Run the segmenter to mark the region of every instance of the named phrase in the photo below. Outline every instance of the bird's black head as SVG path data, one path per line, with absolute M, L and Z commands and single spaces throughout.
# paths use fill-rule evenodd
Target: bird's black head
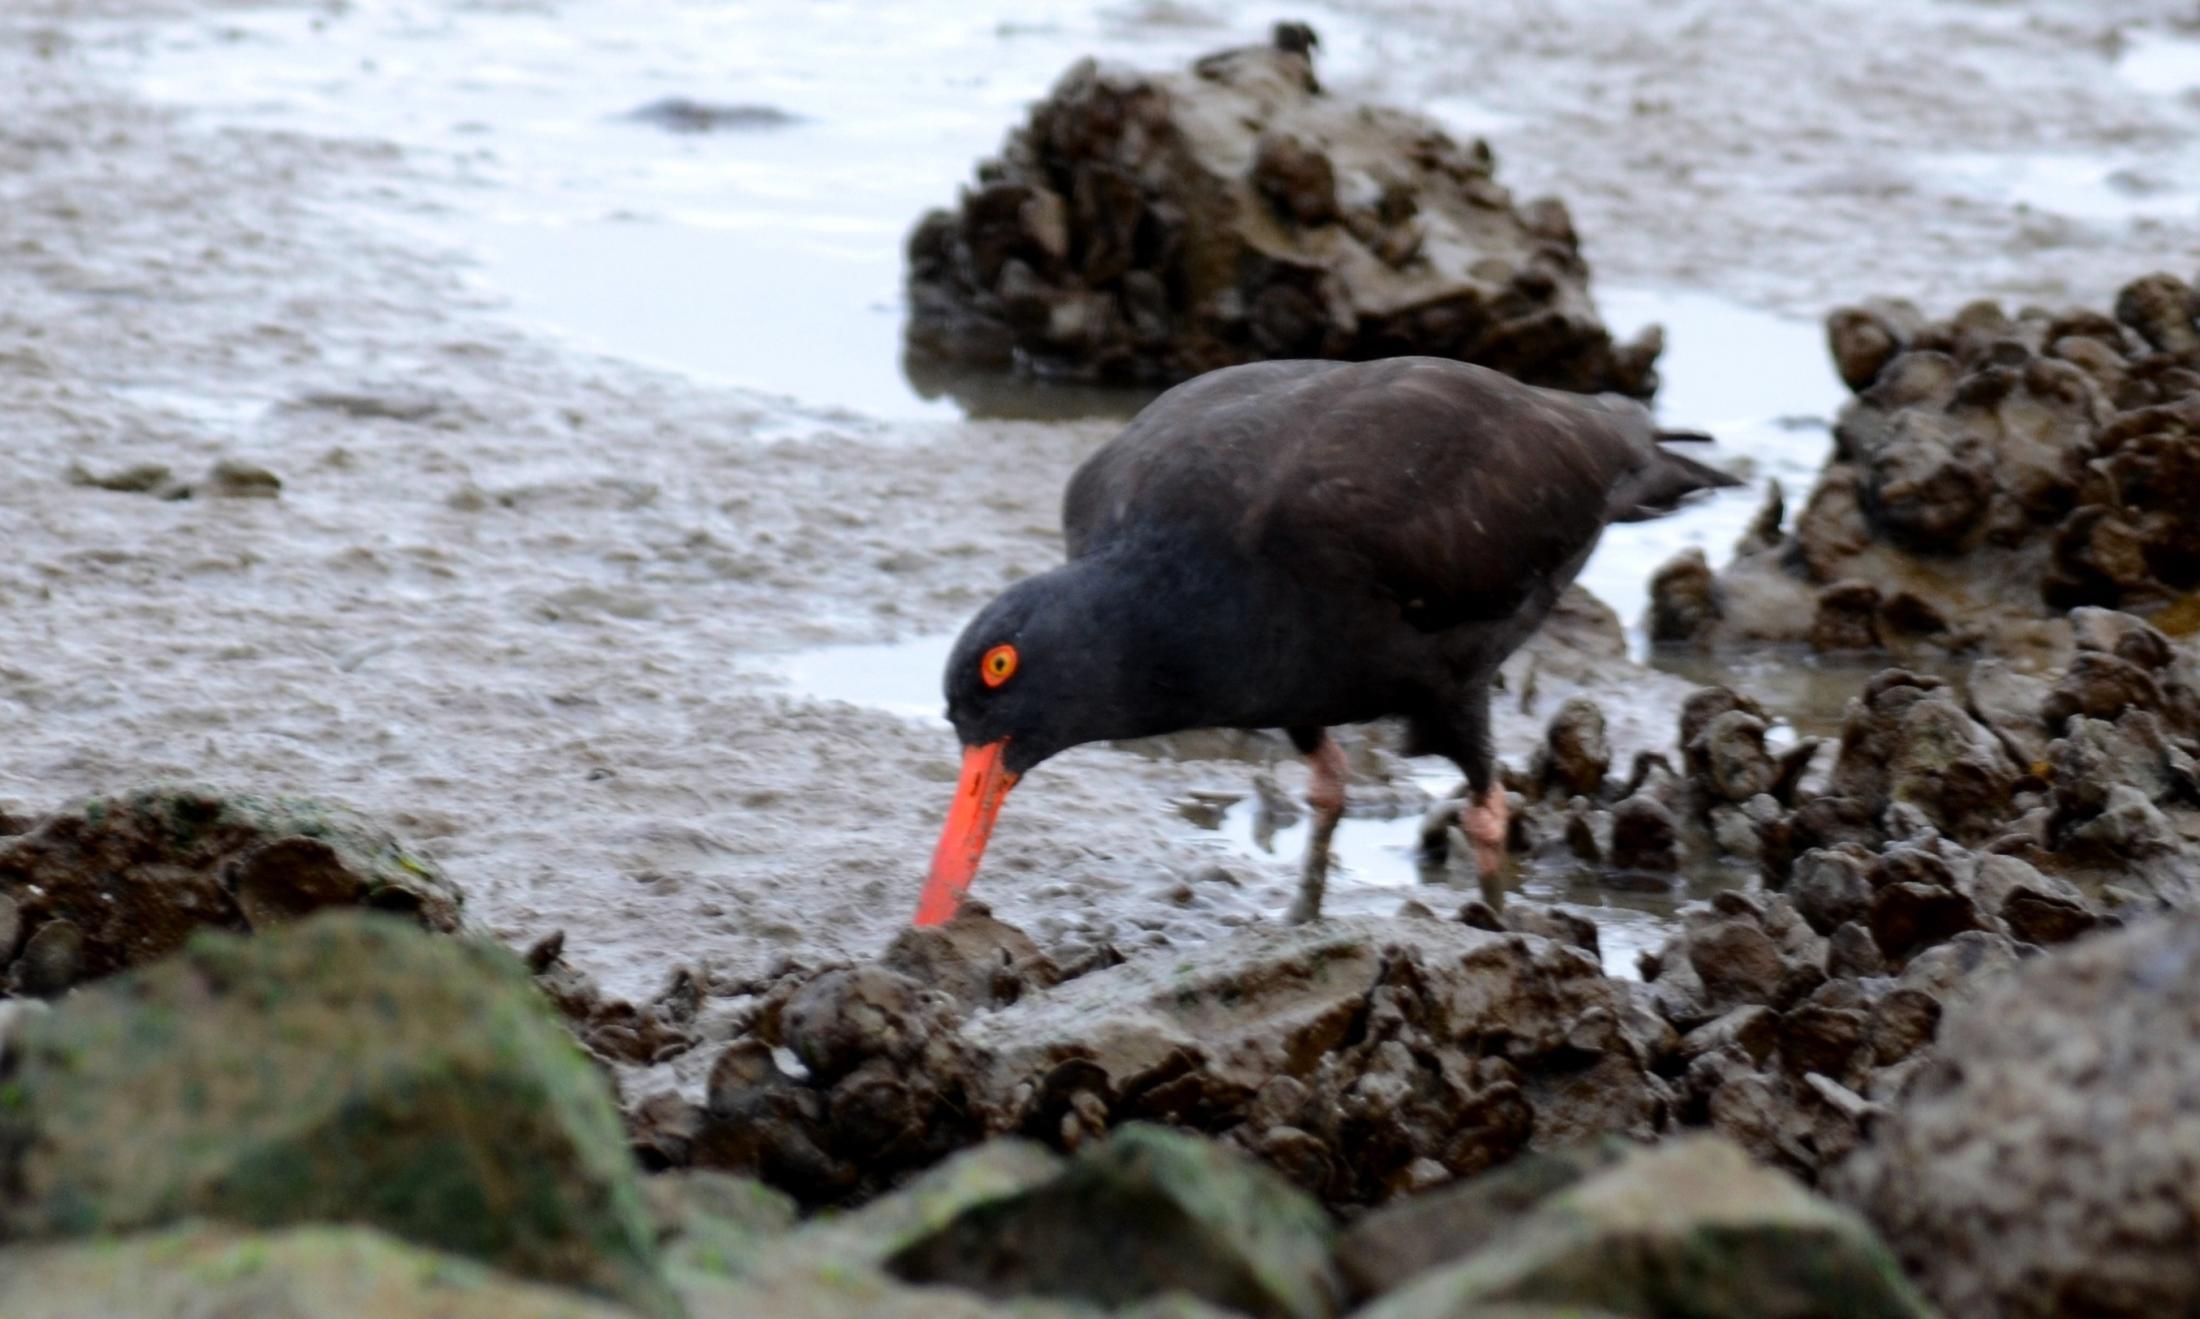
M 944 682 L 948 716 L 964 748 L 962 770 L 915 919 L 922 926 L 951 918 L 977 869 L 1002 802 L 1023 772 L 1061 750 L 1087 742 L 1136 732 L 1124 719 L 1120 613 L 1110 575 L 1087 562 L 1074 562 L 1011 587 L 979 613 L 953 647 Z
M 1119 710 L 1124 665 L 1118 653 L 1122 639 L 1110 609 L 1082 564 L 1073 564 L 1017 583 L 983 609 L 966 628 L 953 649 L 943 678 L 948 717 L 965 747 L 1001 744 L 1004 768 L 1015 776 L 1070 746 L 1131 733 Z

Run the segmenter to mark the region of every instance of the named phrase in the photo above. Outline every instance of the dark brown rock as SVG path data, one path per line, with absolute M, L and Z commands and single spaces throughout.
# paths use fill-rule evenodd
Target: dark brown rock
M 1582 696 L 1568 699 L 1553 717 L 1546 731 L 1544 746 L 1544 776 L 1549 786 L 1567 796 L 1582 795 L 1594 798 L 1601 795 L 1612 758 L 1602 710 L 1592 701 Z
M 1873 892 L 1866 863 L 1848 852 L 1820 848 L 1801 856 L 1793 867 L 1787 890 L 1797 909 L 1814 930 L 1830 935 L 1839 925 L 1864 918 L 1870 910 Z
M 1981 928 L 1980 917 L 1968 898 L 1952 889 L 1911 882 L 1897 882 L 1879 889 L 1873 901 L 1869 922 L 1874 939 L 1886 956 L 1897 962 L 1922 947 L 1941 943 L 1959 932 Z
M 1786 967 L 1773 941 L 1754 923 L 1745 919 L 1726 919 L 1688 932 L 1688 959 L 1704 987 L 1707 1004 L 1718 1012 L 1740 1006 L 1773 1002 L 1786 976 Z
M 1692 766 L 1702 766 L 1695 782 L 1714 800 L 1740 802 L 1769 791 L 1780 774 L 1765 745 L 1766 722 L 1755 713 L 1736 708 L 1714 717 L 1686 746 L 1686 758 Z
M 1883 645 L 1878 625 L 1881 603 L 1879 590 L 1866 581 L 1847 580 L 1830 585 L 1819 592 L 1810 635 L 1811 649 L 1820 653 L 1877 650 Z
M 1669 874 L 1678 870 L 1681 863 L 1678 821 L 1669 807 L 1649 793 L 1638 793 L 1619 802 L 1612 810 L 1612 829 L 1609 862 L 1616 869 Z
M 1563 205 L 1551 200 L 1515 205 L 1484 142 L 1461 145 L 1430 119 L 1319 91 L 1308 50 L 1296 43 L 1223 52 L 1178 73 L 1148 75 L 1084 60 L 1067 71 L 953 210 L 922 218 L 908 241 L 909 341 L 919 371 L 945 363 L 1096 381 L 1171 382 L 1225 365 L 1270 357 L 1367 358 L 1416 352 L 1472 360 L 1530 381 L 1588 392 L 1652 393 L 1658 334 L 1616 344 L 1591 305 L 1579 240 Z
M 238 930 L 272 927 L 329 904 L 358 905 L 408 916 L 429 929 L 448 932 L 459 928 L 463 898 L 433 865 L 371 822 L 345 809 L 299 798 L 229 795 L 191 786 L 149 788 L 88 801 L 48 817 L 26 832 L 0 837 L 0 894 L 13 898 L 35 939 L 38 927 L 62 919 L 74 926 L 79 976 L 98 977 L 169 954 L 201 927 Z
M 1941 1005 L 1933 995 L 1912 987 L 1896 987 L 1885 994 L 1872 1004 L 1869 1031 L 1869 1039 L 1875 1066 L 1886 1066 L 1906 1059 L 1933 1040 L 1941 1015 Z
M 1044 989 L 1059 981 L 1059 971 L 1023 931 L 994 919 L 984 903 L 969 899 L 946 925 L 925 927 L 913 926 L 899 932 L 880 958 L 880 966 L 951 997 L 966 1010 L 1012 1003 L 1028 989 Z
M 1860 391 L 1871 385 L 1885 365 L 1897 355 L 1904 345 L 1904 338 L 1885 318 L 1872 309 L 1860 307 L 1842 307 L 1827 316 L 1828 344 L 1843 382 L 1853 391 Z
M 1679 553 L 1656 570 L 1649 583 L 1650 607 L 1649 635 L 1653 642 L 1663 644 L 1688 643 L 1707 634 L 1720 617 L 1716 579 L 1701 549 L 1690 548 Z
M 1852 1061 L 1864 1044 L 1869 1016 L 1861 1010 L 1807 1002 L 1789 1010 L 1779 1018 L 1778 1035 L 1781 1063 L 1796 1076 L 1816 1072 L 1837 1080 L 1850 1074 Z

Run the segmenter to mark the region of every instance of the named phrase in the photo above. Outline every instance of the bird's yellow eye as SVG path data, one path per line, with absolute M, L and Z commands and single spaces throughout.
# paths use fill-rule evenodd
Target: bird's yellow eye
M 1015 673 L 1018 663 L 1018 654 L 1014 645 L 1002 644 L 992 648 L 985 653 L 980 664 L 982 681 L 990 688 L 997 688 L 1010 679 Z

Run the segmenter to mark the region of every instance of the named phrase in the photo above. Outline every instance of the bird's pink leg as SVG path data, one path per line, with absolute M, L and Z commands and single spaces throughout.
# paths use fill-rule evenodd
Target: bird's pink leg
M 1509 814 L 1508 800 L 1503 785 L 1493 781 L 1477 799 L 1471 797 L 1461 806 L 1460 819 L 1462 830 L 1474 850 L 1480 884 L 1484 898 L 1494 909 L 1501 909 L 1503 898 L 1502 873 L 1505 861 Z
M 1346 758 L 1337 743 L 1325 734 L 1313 750 L 1307 753 L 1312 772 L 1305 800 L 1313 813 L 1302 873 L 1300 892 L 1286 919 L 1292 923 L 1303 923 L 1316 919 L 1320 913 L 1330 861 L 1330 842 L 1344 810 L 1347 772 Z

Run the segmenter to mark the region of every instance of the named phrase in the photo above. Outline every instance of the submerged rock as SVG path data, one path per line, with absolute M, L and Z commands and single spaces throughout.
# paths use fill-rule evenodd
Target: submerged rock
M 1938 1046 L 1864 1149 L 1832 1173 L 1829 1185 L 1878 1224 L 1937 1302 L 1951 1314 L 2153 1316 L 2200 1309 L 2200 1255 L 2193 1250 L 2193 1190 L 2200 1176 L 2200 926 L 2200 918 L 2187 914 L 2155 920 L 2042 957 L 1948 1014 Z
M 1224 52 L 1173 74 L 1147 74 L 1085 60 L 1069 70 L 965 192 L 957 210 L 926 214 L 909 239 L 910 345 L 919 359 L 1094 381 L 1172 382 L 1223 366 L 1265 358 L 1437 355 L 1482 363 L 1538 385 L 1649 396 L 1659 332 L 1619 346 L 1599 321 L 1587 291 L 1588 270 L 1566 208 L 1550 198 L 1518 206 L 1497 179 L 1486 143 L 1460 144 L 1426 117 L 1333 96 L 1315 81 L 1308 29 L 1285 23 L 1270 47 Z
M 675 133 L 694 134 L 731 130 L 762 130 L 782 128 L 802 122 L 802 117 L 775 106 L 750 103 L 715 103 L 682 96 L 673 96 L 655 100 L 626 113 L 622 118 L 654 125 Z
M 0 1110 L 0 1179 L 12 1192 L 0 1208 L 0 1237 L 32 1238 L 140 1231 L 195 1217 L 268 1228 L 315 1221 L 371 1225 L 418 1244 L 478 1259 L 515 1275 L 569 1285 L 658 1313 L 671 1311 L 631 1161 L 604 1080 L 575 1048 L 507 953 L 470 941 L 433 938 L 387 916 L 330 912 L 252 940 L 210 934 L 151 967 L 75 995 L 19 1032 Z

